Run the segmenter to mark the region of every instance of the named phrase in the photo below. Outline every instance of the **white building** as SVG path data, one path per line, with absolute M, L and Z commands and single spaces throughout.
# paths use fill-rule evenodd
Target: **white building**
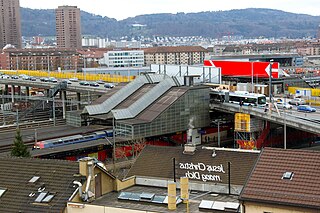
M 104 57 L 101 62 L 107 66 L 110 67 L 143 67 L 144 63 L 144 51 L 142 50 L 116 50 L 112 51 L 109 51 L 105 53 L 104 52 Z
M 106 43 L 106 39 L 98 37 L 83 37 L 82 40 L 82 47 L 90 47 L 101 48 L 105 48 L 107 44 Z

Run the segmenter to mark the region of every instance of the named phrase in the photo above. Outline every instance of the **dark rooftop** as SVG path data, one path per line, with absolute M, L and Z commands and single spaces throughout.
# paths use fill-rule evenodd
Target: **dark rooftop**
M 73 175 L 80 173 L 78 163 L 74 162 L 55 160 L 32 159 L 24 158 L 0 158 L 0 189 L 6 190 L 2 196 L 0 196 L 0 212 L 48 212 L 62 212 L 64 209 L 68 200 L 77 188 L 73 188 L 73 181 L 80 179 Z M 42 187 L 43 199 L 39 198 L 40 193 Z M 47 198 L 50 202 L 44 202 Z
M 287 205 L 307 208 L 311 208 L 320 210 L 320 159 L 320 151 L 292 150 L 287 150 L 271 148 L 265 148 L 262 152 L 260 157 L 241 194 L 240 199 L 246 201 L 260 202 L 274 204 Z
M 211 171 L 210 174 L 215 174 L 219 175 L 221 179 L 219 182 L 223 184 L 228 184 L 228 162 L 231 162 L 231 184 L 243 186 L 255 163 L 259 153 L 235 151 L 217 150 L 215 152 L 216 156 L 212 158 L 213 151 L 205 149 L 198 148 L 193 155 L 183 154 L 183 147 L 163 147 L 147 145 L 140 154 L 135 163 L 127 174 L 127 177 L 134 176 L 139 176 L 170 179 L 173 179 L 173 158 L 176 158 L 176 169 L 177 177 L 185 176 L 185 172 L 189 171 L 180 168 L 181 163 L 185 165 L 187 163 L 197 164 L 202 163 L 205 165 L 222 169 L 219 172 Z M 199 180 L 192 180 L 195 181 L 202 181 L 201 179 Z
M 118 197 L 120 194 L 120 192 L 111 192 L 95 200 L 90 204 L 96 205 L 128 209 L 133 210 L 137 210 L 149 212 L 187 212 L 186 204 L 181 203 L 177 205 L 177 209 L 173 211 L 168 209 L 168 205 L 164 204 L 156 204 L 145 202 L 139 201 L 119 200 Z M 189 198 L 189 212 L 204 212 L 199 210 L 199 205 L 202 200 L 218 201 L 225 202 L 233 202 L 238 203 L 238 196 L 232 195 L 221 195 L 210 193 L 205 192 L 191 191 Z M 124 190 L 122 192 L 147 193 L 153 193 L 157 195 L 166 196 L 167 194 L 167 188 L 154 187 L 148 186 L 136 186 L 131 187 Z M 177 196 L 180 196 L 180 191 L 177 189 Z M 209 212 L 214 212 L 213 210 Z

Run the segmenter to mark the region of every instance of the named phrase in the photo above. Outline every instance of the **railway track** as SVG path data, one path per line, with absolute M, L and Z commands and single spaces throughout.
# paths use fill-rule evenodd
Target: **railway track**
M 32 148 L 34 144 L 35 141 L 34 136 L 35 138 L 34 131 L 35 129 L 39 130 L 38 132 L 38 140 L 46 140 L 60 137 L 64 137 L 79 134 L 84 134 L 102 130 L 107 128 L 106 127 L 88 128 L 90 129 L 85 128 L 80 131 L 79 132 L 78 128 L 70 129 L 66 134 L 60 135 L 56 135 L 53 133 L 60 132 L 68 127 L 67 126 L 65 120 L 61 119 L 57 120 L 56 121 L 56 128 L 47 128 L 53 126 L 53 121 L 48 121 L 36 122 L 22 125 L 22 126 L 19 125 L 20 129 L 27 131 L 29 131 L 27 135 L 22 133 L 24 143 L 28 148 Z M 0 126 L 0 131 L 1 133 L 5 133 L 7 132 L 8 137 L 2 139 L 7 140 L 6 144 L 0 144 L 0 156 L 2 154 L 1 153 L 10 152 L 11 150 L 14 138 L 15 131 L 16 129 L 16 125 L 13 126 L 9 126 L 4 128 L 2 127 L 5 131 L 3 131 Z M 42 130 L 41 134 L 40 131 L 43 127 L 46 130 Z M 39 137 L 40 133 L 42 137 Z

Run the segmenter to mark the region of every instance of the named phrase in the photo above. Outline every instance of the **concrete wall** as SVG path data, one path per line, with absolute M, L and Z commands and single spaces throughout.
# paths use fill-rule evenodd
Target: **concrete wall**
M 135 185 L 135 177 L 131 177 L 129 178 L 128 178 L 124 180 L 121 180 L 123 181 L 117 179 L 116 182 L 116 191 L 119 191 L 125 189 L 134 185 Z
M 121 208 L 117 208 L 101 206 L 85 204 L 69 203 L 68 204 L 66 213 L 148 213 L 153 213 L 150 211 L 144 211 L 125 209 Z
M 227 184 L 210 184 L 202 182 L 190 181 L 189 184 L 189 190 L 192 190 L 206 192 L 220 193 L 227 194 L 229 189 Z M 144 177 L 136 177 L 136 185 L 149 186 L 158 187 L 162 187 L 166 188 L 168 186 L 168 182 L 172 181 L 173 180 L 165 179 L 158 179 L 160 178 L 155 179 Z M 239 195 L 243 187 L 238 185 L 231 185 L 231 194 L 235 195 Z M 180 189 L 180 183 L 178 179 L 177 182 L 177 189 Z
M 242 213 L 260 213 L 271 212 L 275 213 L 279 212 L 284 213 L 315 213 L 320 211 L 305 209 L 307 208 L 296 207 L 284 206 L 276 205 L 258 204 L 259 203 L 244 202 L 245 209 L 242 205 Z

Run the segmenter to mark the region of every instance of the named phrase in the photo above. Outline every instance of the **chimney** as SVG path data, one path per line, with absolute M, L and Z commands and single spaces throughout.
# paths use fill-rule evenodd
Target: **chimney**
M 171 210 L 176 210 L 176 183 L 174 182 L 168 182 L 168 209 Z
M 89 157 L 84 157 L 86 158 L 81 158 L 79 161 L 79 173 L 83 176 L 84 176 L 88 177 L 89 173 L 88 168 L 88 164 L 91 164 L 89 163 L 90 161 L 92 166 L 93 164 L 93 158 Z
M 93 158 L 87 157 L 86 157 L 79 160 L 79 174 L 86 177 L 86 184 L 85 186 L 81 186 L 81 188 L 85 187 L 84 190 L 84 191 L 81 196 L 83 201 L 88 201 L 92 198 L 94 198 L 94 192 L 93 194 L 94 188 L 94 183 L 95 185 L 94 178 L 94 165 Z
M 180 189 L 181 198 L 183 201 L 183 203 L 188 203 L 189 195 L 189 179 L 186 177 L 181 177 L 180 180 L 180 187 L 181 191 Z

